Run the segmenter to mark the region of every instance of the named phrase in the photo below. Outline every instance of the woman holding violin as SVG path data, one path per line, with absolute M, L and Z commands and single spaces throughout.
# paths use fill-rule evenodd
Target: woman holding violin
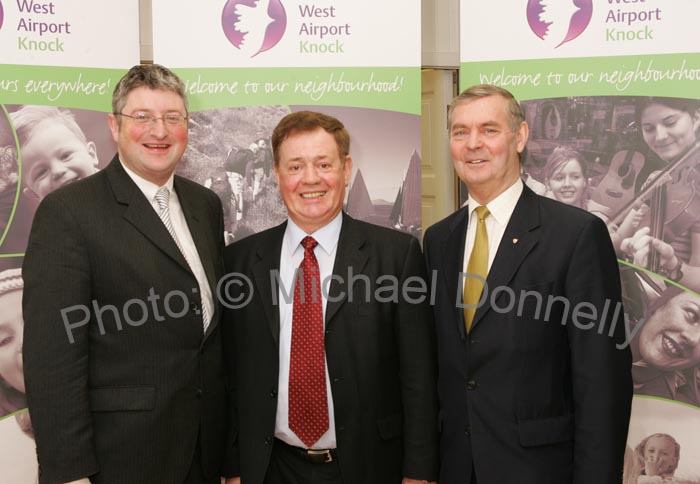
M 620 245 L 621 250 L 631 256 L 635 264 L 648 268 L 695 291 L 700 291 L 700 148 L 698 132 L 700 128 L 700 101 L 684 99 L 651 97 L 643 99 L 638 108 L 639 123 L 644 141 L 655 154 L 665 163 L 665 167 L 650 174 L 637 198 L 638 206 L 643 203 L 648 206 L 648 219 L 642 223 L 643 227 L 631 237 L 623 240 Z

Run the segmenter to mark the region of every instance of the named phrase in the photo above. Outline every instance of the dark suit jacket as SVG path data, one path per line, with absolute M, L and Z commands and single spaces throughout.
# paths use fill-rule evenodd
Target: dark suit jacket
M 400 291 L 394 302 L 379 303 L 374 296 L 379 275 L 393 276 L 400 288 L 410 276 L 425 277 L 425 269 L 418 241 L 408 235 L 355 220 L 344 214 L 333 274 L 341 278 L 332 282 L 325 318 L 326 324 L 325 349 L 334 406 L 339 465 L 345 484 L 400 484 L 402 476 L 433 480 L 437 477 L 437 400 L 435 386 L 434 326 L 426 289 L 423 303 L 409 303 Z M 251 281 L 253 294 L 248 304 L 232 312 L 224 327 L 226 360 L 232 373 L 231 432 L 227 448 L 224 476 L 241 476 L 244 484 L 262 484 L 270 458 L 276 418 L 279 357 L 279 308 L 272 302 L 278 286 L 270 281 L 279 267 L 285 224 L 249 237 L 226 248 L 224 257 L 227 271 L 245 275 Z M 355 276 L 350 297 L 348 270 Z M 363 275 L 369 279 L 370 297 L 365 297 L 367 283 L 362 280 Z M 389 298 L 390 292 L 379 295 Z M 230 294 L 236 298 L 243 294 Z
M 41 484 L 58 483 L 89 476 L 93 484 L 182 483 L 192 461 L 199 434 L 201 441 L 203 470 L 210 476 L 218 473 L 225 435 L 225 395 L 219 306 L 204 336 L 198 284 L 187 263 L 152 206 L 115 158 L 105 170 L 52 193 L 38 206 L 24 262 L 24 365 L 28 402 L 37 444 Z M 213 292 L 223 269 L 222 210 L 217 195 L 191 181 L 175 176 L 175 188 Z M 70 331 L 75 342 L 70 343 L 65 322 L 76 325 L 87 316 L 78 306 L 89 307 L 89 322 Z
M 469 484 L 473 462 L 480 484 L 565 484 L 607 484 L 620 483 L 632 393 L 630 349 L 615 349 L 625 339 L 621 309 L 614 328 L 610 329 L 614 307 L 620 300 L 620 285 L 616 258 L 604 223 L 588 212 L 539 196 L 526 187 L 512 215 L 487 278 L 488 287 L 487 302 L 477 310 L 470 334 L 465 337 L 460 285 L 468 213 L 465 207 L 428 229 L 424 238 L 428 268 L 438 271 L 435 311 L 438 343 L 441 456 L 440 484 Z M 538 315 L 538 300 L 534 294 L 522 295 L 521 291 L 536 291 L 542 298 Z M 569 300 L 568 314 L 562 301 L 549 300 L 551 295 Z M 610 301 L 607 318 L 603 317 L 606 301 Z M 607 319 L 599 335 L 600 319 Z M 597 318 L 585 317 L 595 309 Z M 510 288 L 514 297 L 510 296 L 501 286 Z M 592 329 L 579 329 L 590 324 Z

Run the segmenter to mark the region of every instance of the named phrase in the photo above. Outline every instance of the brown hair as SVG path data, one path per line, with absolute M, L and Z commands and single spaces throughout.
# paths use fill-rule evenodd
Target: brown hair
M 335 139 L 341 161 L 344 165 L 345 157 L 349 154 L 350 146 L 350 136 L 342 123 L 337 118 L 321 113 L 309 111 L 299 111 L 285 116 L 277 125 L 272 134 L 271 139 L 273 154 L 275 165 L 279 165 L 279 152 L 282 142 L 292 134 L 313 132 L 320 128 L 332 135 Z

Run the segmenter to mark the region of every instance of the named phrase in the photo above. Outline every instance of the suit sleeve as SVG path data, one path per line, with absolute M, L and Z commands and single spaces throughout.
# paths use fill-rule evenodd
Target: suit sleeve
M 412 238 L 409 247 L 401 279 L 400 288 L 418 288 L 421 280 L 424 285 L 424 290 L 411 293 L 402 290 L 397 317 L 397 333 L 400 358 L 400 374 L 404 413 L 404 450 L 403 473 L 404 477 L 423 480 L 436 481 L 438 469 L 437 406 L 435 330 L 432 309 L 429 303 L 429 294 L 430 282 L 427 276 L 424 260 L 417 240 Z
M 593 482 L 604 484 L 619 483 L 621 479 L 632 395 L 631 364 L 631 354 L 628 347 L 619 349 L 625 339 L 624 318 L 623 310 L 619 311 L 617 319 L 613 321 L 614 309 L 621 301 L 620 279 L 616 258 L 605 224 L 596 216 L 584 227 L 579 237 L 566 277 L 566 295 L 570 302 L 570 318 L 574 318 L 577 305 L 587 314 L 591 314 L 589 303 L 596 308 L 597 315 L 596 322 L 602 317 L 605 305 L 610 304 L 604 331 L 599 331 L 599 324 L 586 330 L 580 327 L 590 323 L 590 319 L 579 318 L 578 325 L 570 320 L 567 326 L 571 355 L 571 373 L 575 418 L 574 453 L 574 484 L 587 484 Z
M 240 476 L 239 441 L 238 436 L 238 409 L 237 374 L 238 366 L 235 361 L 237 353 L 235 346 L 235 316 L 233 308 L 224 308 L 222 323 L 223 349 L 227 378 L 226 386 L 227 390 L 227 412 L 228 426 L 221 475 L 228 478 Z M 233 271 L 225 256 L 225 267 L 226 273 Z
M 25 322 L 23 356 L 28 404 L 36 439 L 41 483 L 67 482 L 95 474 L 99 469 L 93 442 L 93 431 L 88 392 L 89 328 L 91 288 L 88 248 L 80 233 L 79 220 L 58 198 L 48 196 L 36 212 L 23 266 L 25 285 L 23 300 L 23 311 Z

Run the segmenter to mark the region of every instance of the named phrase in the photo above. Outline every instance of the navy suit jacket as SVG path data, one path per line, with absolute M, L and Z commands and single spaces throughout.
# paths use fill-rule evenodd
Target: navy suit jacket
M 614 310 L 620 302 L 620 283 L 616 258 L 605 224 L 598 218 L 582 210 L 539 196 L 525 186 L 504 233 L 487 279 L 487 293 L 483 303 L 477 310 L 471 331 L 466 334 L 461 303 L 461 280 L 468 215 L 466 206 L 427 230 L 424 243 L 428 269 L 438 271 L 434 307 L 438 339 L 441 452 L 440 484 L 470 484 L 473 464 L 480 484 L 524 484 L 620 484 L 632 394 L 630 350 L 615 348 L 624 341 L 622 309 L 614 316 Z
M 345 484 L 400 484 L 402 476 L 433 481 L 437 476 L 437 404 L 435 370 L 434 325 L 426 289 L 421 302 L 418 293 L 404 294 L 400 291 L 411 277 L 426 278 L 425 267 L 418 241 L 409 235 L 355 220 L 344 214 L 334 267 L 325 317 L 325 351 L 334 408 L 339 466 Z M 286 223 L 234 243 L 225 249 L 226 270 L 251 281 L 246 293 L 230 294 L 233 299 L 251 297 L 247 304 L 229 312 L 224 329 L 226 359 L 232 376 L 230 412 L 231 430 L 227 446 L 224 476 L 240 476 L 245 484 L 262 484 L 274 443 L 279 364 L 279 308 L 274 302 L 278 289 L 273 276 L 278 269 Z M 379 302 L 377 296 L 380 275 L 395 279 L 399 291 L 394 301 Z M 379 295 L 391 298 L 390 290 Z

